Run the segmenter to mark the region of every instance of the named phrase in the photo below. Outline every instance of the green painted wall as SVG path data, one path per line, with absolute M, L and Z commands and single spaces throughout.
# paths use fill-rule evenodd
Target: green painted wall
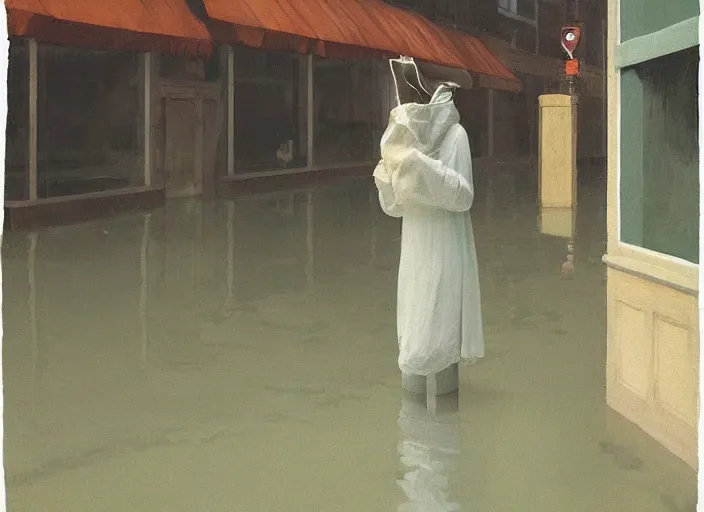
M 643 192 L 643 132 L 642 128 L 643 100 L 643 87 L 635 69 L 631 68 L 623 71 L 621 81 L 621 178 L 620 196 L 621 202 L 621 240 L 632 245 L 643 246 L 643 206 L 642 202 Z
M 621 41 L 626 41 L 635 37 L 658 31 L 685 20 L 699 15 L 699 0 L 620 0 L 621 20 Z

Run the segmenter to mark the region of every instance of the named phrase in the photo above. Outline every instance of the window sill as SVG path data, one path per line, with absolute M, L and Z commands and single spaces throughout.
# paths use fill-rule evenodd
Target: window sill
M 685 294 L 690 295 L 697 296 L 699 288 L 698 279 L 698 265 L 696 270 L 692 272 L 691 268 L 687 268 L 687 272 L 679 271 L 675 268 L 664 268 L 655 264 L 624 256 L 608 255 L 603 256 L 604 263 L 611 269 L 657 284 L 673 289 Z M 676 264 L 672 264 L 671 267 L 676 267 Z
M 696 16 L 656 32 L 637 37 L 617 44 L 614 58 L 615 66 L 618 70 L 688 49 L 699 44 L 698 35 L 699 17 Z
M 30 207 L 40 205 L 63 203 L 81 200 L 111 198 L 119 196 L 131 195 L 162 190 L 158 187 L 137 186 L 135 187 L 119 188 L 107 190 L 77 194 L 58 196 L 39 198 L 32 200 L 28 199 L 20 200 L 5 200 L 3 205 L 7 208 L 19 208 Z
M 535 19 L 528 18 L 520 15 L 511 11 L 499 7 L 498 12 L 505 17 L 513 19 L 533 26 L 538 25 Z

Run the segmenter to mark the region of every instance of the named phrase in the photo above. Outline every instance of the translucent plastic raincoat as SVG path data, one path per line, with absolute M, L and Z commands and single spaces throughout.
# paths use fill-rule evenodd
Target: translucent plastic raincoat
M 452 90 L 443 84 L 435 92 L 429 104 L 408 103 L 398 106 L 391 112 L 389 124 L 381 140 L 381 159 L 374 172 L 381 206 L 388 215 L 402 218 L 402 242 L 398 284 L 397 325 L 400 369 L 407 374 L 429 376 L 441 371 L 465 358 L 472 359 L 483 357 L 484 347 L 476 250 L 469 211 L 474 198 L 471 156 L 467 133 L 459 123 L 459 114 L 452 100 Z

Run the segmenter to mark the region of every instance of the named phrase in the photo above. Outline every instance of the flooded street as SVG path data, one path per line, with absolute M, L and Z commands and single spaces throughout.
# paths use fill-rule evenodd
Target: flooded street
M 395 333 L 396 276 L 400 244 L 400 222 L 381 213 L 372 183 L 360 181 L 313 189 L 245 197 L 229 201 L 172 200 L 163 209 L 33 233 L 6 233 L 3 244 L 5 421 L 8 510 L 13 512 L 180 511 L 476 511 L 507 512 L 584 511 L 693 512 L 696 506 L 696 474 L 632 424 L 607 409 L 605 402 L 606 313 L 604 189 L 598 179 L 582 187 L 577 221 L 574 278 L 562 280 L 560 270 L 567 253 L 567 240 L 540 234 L 535 196 L 509 176 L 496 176 L 492 185 L 479 179 L 472 214 L 478 252 L 487 356 L 474 367 L 460 367 L 460 394 L 439 400 L 437 415 L 429 417 L 421 401 L 401 392 Z

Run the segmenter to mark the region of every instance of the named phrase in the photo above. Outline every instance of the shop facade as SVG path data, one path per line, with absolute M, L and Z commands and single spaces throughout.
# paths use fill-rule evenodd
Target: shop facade
M 379 155 L 377 145 L 393 103 L 390 73 L 384 58 L 406 54 L 426 63 L 492 79 L 494 86 L 517 89 L 521 83 L 474 37 L 434 25 L 430 20 L 375 0 L 338 1 L 340 9 L 335 13 L 318 7 L 287 18 L 289 25 L 276 25 L 266 9 L 282 8 L 278 2 L 224 5 L 207 0 L 208 17 L 199 16 L 185 0 L 126 1 L 121 17 L 110 16 L 109 5 L 88 10 L 78 5 L 39 5 L 28 0 L 7 1 L 10 50 L 5 208 L 8 227 L 20 229 L 79 221 L 125 209 L 152 208 L 171 198 L 202 195 L 213 197 L 240 193 L 253 183 L 266 187 L 277 178 L 314 181 L 346 175 L 370 174 Z M 432 45 L 405 40 L 401 31 L 411 23 Z M 348 30 L 341 30 L 331 16 L 344 17 Z M 387 32 L 380 31 L 381 18 Z
M 370 167 L 378 156 L 377 141 L 390 105 L 381 92 L 386 90 L 387 71 L 382 62 L 373 59 L 329 60 L 311 56 L 242 47 L 225 47 L 208 59 L 116 50 L 100 50 L 41 43 L 32 39 L 12 38 L 10 46 L 6 205 L 11 226 L 36 225 L 82 219 L 121 207 L 153 207 L 165 199 L 205 194 L 211 196 L 227 190 L 227 185 L 259 177 L 269 177 L 335 168 Z
M 699 324 L 698 319 L 699 221 L 698 76 L 699 59 L 698 44 L 699 3 L 695 0 L 664 3 L 653 0 L 610 0 L 609 5 L 608 125 L 608 251 L 604 259 L 608 267 L 608 320 L 607 401 L 610 406 L 636 424 L 693 467 L 697 467 L 697 428 L 699 412 Z

